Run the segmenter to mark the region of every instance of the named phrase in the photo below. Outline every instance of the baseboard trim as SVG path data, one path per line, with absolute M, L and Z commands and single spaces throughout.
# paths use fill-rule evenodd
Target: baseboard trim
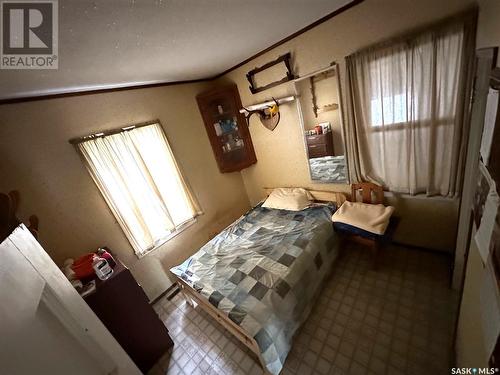
M 154 305 L 156 303 L 166 295 L 173 290 L 177 288 L 178 290 L 178 284 L 176 283 L 174 283 L 170 286 L 163 292 L 157 297 L 153 300 L 149 302 L 150 305 Z M 176 293 L 177 295 L 178 291 L 175 291 Z M 172 297 L 173 299 L 173 296 Z
M 441 254 L 445 256 L 453 256 L 453 253 L 448 251 L 436 249 L 429 248 L 416 245 L 407 244 L 397 241 L 391 241 L 391 244 L 397 246 L 410 248 L 416 250 L 427 252 L 433 252 L 431 253 Z

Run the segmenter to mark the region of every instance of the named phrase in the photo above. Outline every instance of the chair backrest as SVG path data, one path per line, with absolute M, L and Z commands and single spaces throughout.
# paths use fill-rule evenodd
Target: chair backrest
M 366 182 L 368 183 L 363 183 L 351 184 L 351 202 L 357 202 L 358 192 L 362 193 L 361 194 L 362 202 L 370 204 L 383 204 L 383 188 L 377 184 Z

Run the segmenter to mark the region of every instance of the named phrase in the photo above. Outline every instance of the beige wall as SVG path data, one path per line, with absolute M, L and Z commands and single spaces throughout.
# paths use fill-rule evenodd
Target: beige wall
M 386 194 L 386 203 L 395 207 L 397 214 L 401 219 L 394 237 L 395 241 L 403 244 L 407 244 L 424 248 L 448 252 L 454 252 L 459 208 L 459 199 L 452 200 L 440 197 L 434 197 L 428 198 L 423 196 L 413 197 L 406 195 L 390 194 Z
M 496 0 L 477 0 L 480 8 L 477 33 L 477 48 L 494 47 L 500 47 L 500 25 L 499 21 L 500 13 L 500 1 Z M 500 67 L 500 58 L 497 61 L 497 66 Z
M 449 0 L 445 1 L 425 0 L 421 1 L 405 0 L 365 0 L 364 2 L 270 51 L 222 77 L 221 81 L 236 81 L 244 105 L 250 105 L 274 97 L 279 97 L 293 93 L 293 83 L 287 83 L 254 95 L 249 92 L 245 74 L 251 69 L 267 62 L 288 51 L 292 53 L 294 73 L 300 76 L 325 67 L 334 61 L 340 64 L 341 88 L 345 104 L 345 70 L 344 57 L 361 48 L 427 23 L 437 20 L 460 11 L 474 3 L 470 0 Z M 348 185 L 340 185 L 311 183 L 296 106 L 292 104 L 281 106 L 282 120 L 273 133 L 264 128 L 255 117 L 251 119 L 250 129 L 258 160 L 257 164 L 241 172 L 251 203 L 255 203 L 263 197 L 263 187 L 284 186 L 302 186 L 312 188 L 348 191 Z M 402 198 L 397 201 L 405 204 L 397 208 L 403 219 L 400 226 L 402 235 L 398 234 L 396 239 L 401 242 L 440 250 L 453 251 L 455 244 L 457 201 L 450 201 L 437 205 L 431 200 L 420 200 L 410 203 L 405 203 L 414 198 Z M 437 213 L 441 220 L 438 225 L 444 229 L 437 242 L 434 229 L 435 220 L 413 220 L 421 213 Z M 410 204 L 413 208 L 412 212 L 406 211 Z
M 240 173 L 223 174 L 219 173 L 195 99 L 196 94 L 205 89 L 207 84 L 184 85 L 132 90 L 38 101 L 0 106 L 0 191 L 20 190 L 22 200 L 20 210 L 21 216 L 25 219 L 33 212 L 40 217 L 40 241 L 54 260 L 59 263 L 67 257 L 76 257 L 104 245 L 108 245 L 129 268 L 152 300 L 172 284 L 167 277 L 168 269 L 193 253 L 211 237 L 250 208 Z M 143 258 L 138 259 L 84 167 L 75 150 L 68 142 L 70 138 L 101 130 L 109 129 L 155 119 L 160 120 L 170 141 L 173 151 L 196 195 L 205 214 L 198 218 L 198 222 L 158 249 Z
M 472 240 L 470 245 L 465 277 L 463 294 L 460 308 L 458 325 L 457 329 L 456 350 L 457 365 L 463 367 L 486 367 L 488 360 L 488 354 L 485 349 L 482 328 L 482 322 L 480 296 L 480 289 L 484 277 L 485 269 L 482 263 L 476 243 Z M 499 21 L 500 9 L 500 1 L 496 0 L 480 0 L 479 3 L 480 8 L 477 35 L 477 48 L 500 46 L 500 25 Z M 497 66 L 500 66 L 500 61 L 497 61 Z

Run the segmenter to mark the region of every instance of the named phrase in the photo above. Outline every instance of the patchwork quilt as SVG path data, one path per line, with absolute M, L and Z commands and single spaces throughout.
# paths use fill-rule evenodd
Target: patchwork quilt
M 223 231 L 182 264 L 171 269 L 173 273 L 184 280 L 230 319 L 245 330 L 247 334 L 255 339 L 259 347 L 268 370 L 277 375 L 281 370 L 291 346 L 292 336 L 309 314 L 313 301 L 323 280 L 328 273 L 337 254 L 338 242 L 331 220 L 334 205 L 317 205 L 298 212 L 263 208 L 257 206 Z
M 341 155 L 342 156 L 328 156 L 316 158 L 309 159 L 309 161 L 311 172 L 311 180 L 318 180 L 326 182 L 346 182 L 346 169 L 345 156 Z

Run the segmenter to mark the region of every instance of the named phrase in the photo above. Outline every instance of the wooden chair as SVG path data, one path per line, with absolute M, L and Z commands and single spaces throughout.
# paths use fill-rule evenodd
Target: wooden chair
M 379 261 L 381 248 L 392 240 L 392 236 L 396 228 L 399 221 L 399 218 L 392 216 L 385 233 L 383 236 L 378 236 L 368 237 L 356 234 L 343 232 L 342 233 L 344 240 L 355 242 L 366 246 L 372 251 L 373 264 L 373 268 L 377 270 Z M 361 197 L 361 202 L 369 204 L 383 204 L 383 188 L 377 184 L 371 183 L 359 183 L 351 185 L 351 202 L 357 202 L 358 197 Z
M 357 202 L 357 197 L 361 193 L 362 203 L 375 204 L 382 204 L 384 195 L 383 194 L 383 188 L 380 186 L 373 183 L 359 183 L 355 184 L 351 184 L 351 202 Z

